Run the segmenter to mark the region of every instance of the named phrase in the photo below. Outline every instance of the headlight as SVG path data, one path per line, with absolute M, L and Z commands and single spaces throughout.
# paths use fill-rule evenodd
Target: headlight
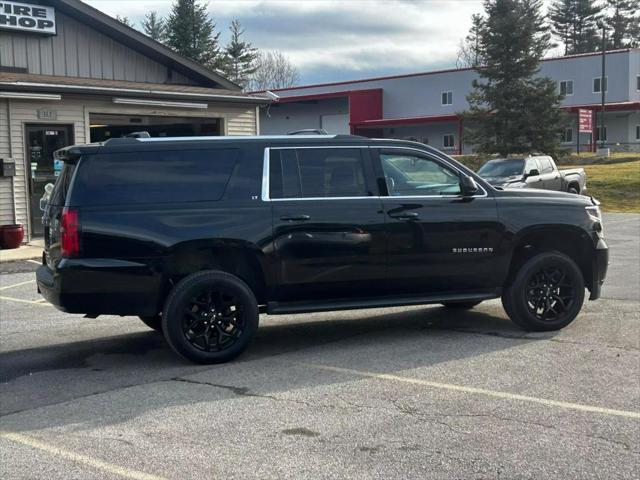
M 590 219 L 594 222 L 593 226 L 594 230 L 600 237 L 604 237 L 604 229 L 603 227 L 601 211 L 599 206 L 586 206 L 585 209 Z

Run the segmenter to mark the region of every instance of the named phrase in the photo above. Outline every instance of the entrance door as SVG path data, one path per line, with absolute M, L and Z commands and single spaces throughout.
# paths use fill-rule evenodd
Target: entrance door
M 31 234 L 37 236 L 43 235 L 42 214 L 39 203 L 44 193 L 45 186 L 49 183 L 54 183 L 62 168 L 62 162 L 53 160 L 53 152 L 73 143 L 73 125 L 52 125 L 42 124 L 38 125 L 30 124 L 25 126 L 26 150 L 26 156 L 31 172 L 29 186 L 31 221 Z

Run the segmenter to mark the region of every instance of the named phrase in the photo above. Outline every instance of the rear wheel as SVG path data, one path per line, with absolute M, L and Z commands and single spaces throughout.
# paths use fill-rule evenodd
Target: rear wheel
M 157 331 L 162 331 L 162 319 L 160 314 L 153 316 L 139 316 L 140 320 L 146 325 L 150 328 Z
M 560 252 L 544 252 L 534 256 L 524 263 L 516 275 L 512 284 L 505 289 L 502 299 L 503 306 L 512 321 L 524 329 L 534 331 L 548 331 L 561 329 L 571 323 L 576 317 L 580 311 L 584 300 L 584 281 L 581 271 L 572 259 Z
M 452 309 L 466 310 L 471 309 L 480 304 L 482 302 L 478 301 L 471 301 L 467 302 L 446 302 L 442 304 L 444 307 Z
M 206 271 L 190 275 L 178 283 L 167 298 L 163 311 L 163 331 L 170 346 L 181 356 L 196 363 L 210 364 L 228 361 L 240 354 L 249 344 L 257 330 L 258 322 L 258 309 L 255 297 L 249 287 L 240 279 L 227 273 L 215 271 Z
M 580 190 L 579 187 L 575 186 L 576 185 L 572 185 L 568 187 L 568 193 L 579 194 L 580 194 Z

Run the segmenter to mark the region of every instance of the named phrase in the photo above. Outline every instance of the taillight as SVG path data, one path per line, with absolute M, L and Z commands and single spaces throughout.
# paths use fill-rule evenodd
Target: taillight
M 61 251 L 62 257 L 73 257 L 79 255 L 79 227 L 78 214 L 77 210 L 65 207 L 62 212 L 60 223 L 60 231 Z

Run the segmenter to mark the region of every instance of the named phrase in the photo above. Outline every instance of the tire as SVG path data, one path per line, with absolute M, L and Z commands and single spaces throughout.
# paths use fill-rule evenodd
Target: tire
M 473 308 L 481 303 L 481 301 L 470 301 L 466 302 L 450 302 L 442 303 L 442 305 L 446 308 L 462 310 L 468 310 Z
M 232 275 L 218 271 L 204 271 L 190 275 L 179 282 L 173 289 L 166 300 L 163 311 L 162 322 L 165 338 L 173 350 L 182 357 L 196 363 L 209 364 L 226 362 L 236 357 L 248 347 L 256 332 L 259 318 L 256 298 L 250 288 L 240 279 Z
M 559 252 L 542 252 L 532 257 L 522 265 L 516 274 L 513 283 L 505 289 L 502 298 L 502 303 L 508 315 L 513 322 L 525 330 L 534 331 L 549 331 L 558 330 L 570 324 L 576 317 L 580 311 L 584 301 L 585 289 L 584 279 L 579 268 L 571 258 Z
M 568 187 L 568 193 L 579 194 L 580 194 L 580 188 L 573 185 L 572 185 Z
M 153 316 L 139 316 L 140 320 L 151 329 L 161 332 L 162 330 L 162 319 L 160 314 Z

